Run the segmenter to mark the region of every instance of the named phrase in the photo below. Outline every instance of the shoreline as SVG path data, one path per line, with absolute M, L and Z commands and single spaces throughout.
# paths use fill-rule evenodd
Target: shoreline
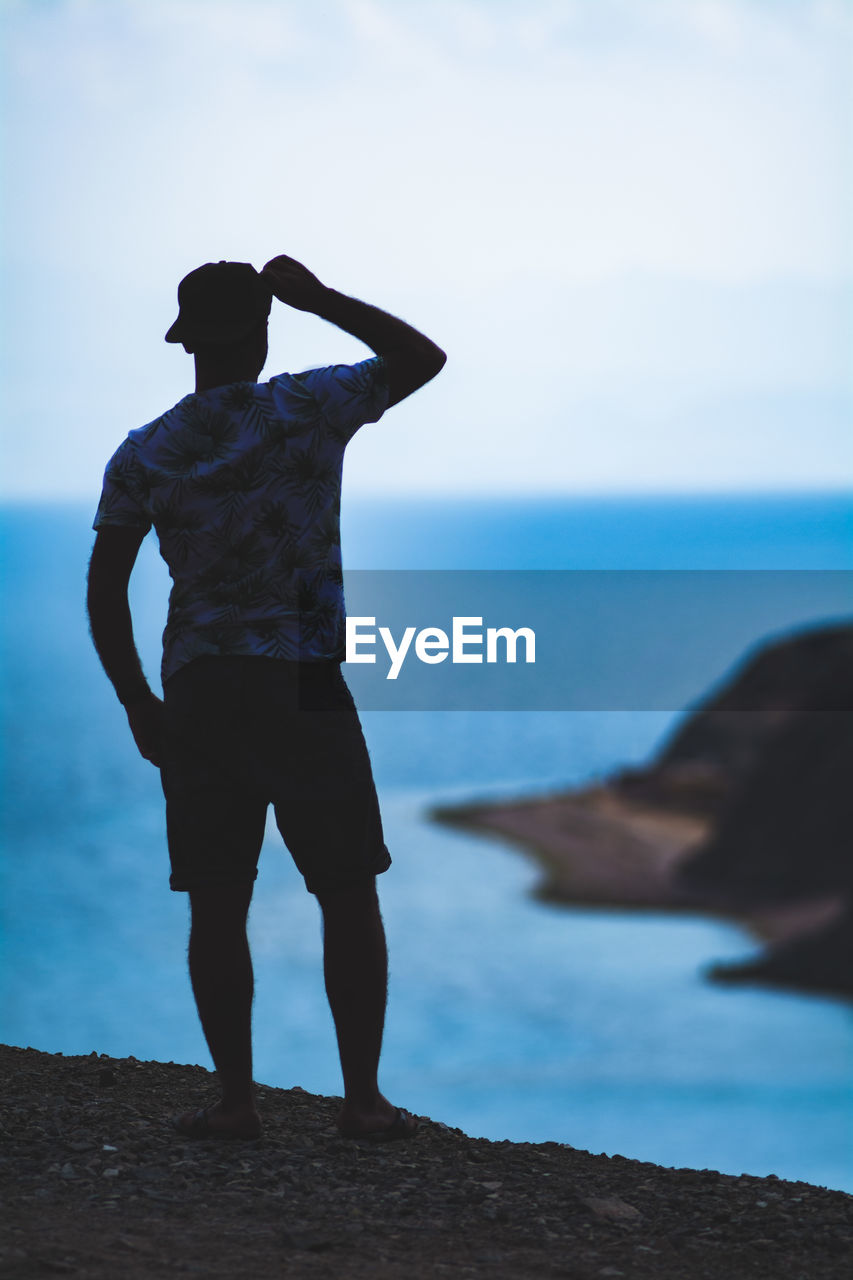
M 841 916 L 845 903 L 840 895 L 826 894 L 780 904 L 748 907 L 686 891 L 676 883 L 674 873 L 680 862 L 709 836 L 715 826 L 712 819 L 632 800 L 612 785 L 605 783 L 591 787 L 508 799 L 435 806 L 428 815 L 437 822 L 501 841 L 530 857 L 542 874 L 532 893 L 537 899 L 558 905 L 676 912 L 729 920 L 740 925 L 764 942 L 783 943 L 831 924 Z

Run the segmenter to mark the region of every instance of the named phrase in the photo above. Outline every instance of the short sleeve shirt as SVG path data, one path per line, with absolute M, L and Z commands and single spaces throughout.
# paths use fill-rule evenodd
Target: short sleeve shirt
M 384 359 L 378 357 L 350 366 L 340 365 L 278 376 L 265 383 L 236 383 L 189 395 L 158 419 L 129 434 L 108 463 L 94 528 L 131 527 L 147 532 L 153 525 L 173 582 L 163 643 L 162 678 L 164 682 L 184 664 L 201 655 L 253 655 L 312 661 L 342 660 L 346 641 L 339 521 L 344 448 L 360 425 L 378 420 L 388 405 L 388 386 Z

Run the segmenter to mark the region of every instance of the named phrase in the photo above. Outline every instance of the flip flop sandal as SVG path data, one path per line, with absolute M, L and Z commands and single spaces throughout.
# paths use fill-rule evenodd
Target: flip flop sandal
M 252 1141 L 257 1139 L 261 1134 L 244 1134 L 231 1132 L 210 1127 L 209 1114 L 210 1108 L 200 1108 L 188 1121 L 182 1122 L 182 1117 L 176 1118 L 173 1122 L 174 1127 L 181 1136 L 192 1139 L 211 1139 Z
M 203 1139 L 212 1136 L 208 1116 L 207 1108 L 200 1108 L 188 1121 L 184 1121 L 182 1117 L 177 1117 L 172 1124 L 178 1133 L 185 1137 L 196 1139 Z
M 419 1126 L 418 1121 L 402 1108 L 398 1108 L 390 1125 L 381 1129 L 358 1133 L 351 1133 L 341 1132 L 341 1136 L 352 1141 L 371 1143 L 379 1143 L 410 1139 L 417 1133 Z M 411 1119 L 415 1119 L 415 1124 L 410 1123 Z

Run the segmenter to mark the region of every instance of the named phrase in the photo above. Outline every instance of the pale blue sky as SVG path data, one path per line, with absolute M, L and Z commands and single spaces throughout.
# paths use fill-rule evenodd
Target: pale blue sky
M 161 339 L 174 316 L 178 278 L 205 260 L 224 257 L 261 263 L 280 251 L 302 259 L 328 283 L 402 315 L 448 349 L 449 362 L 439 380 L 357 437 L 348 451 L 347 486 L 360 492 L 595 492 L 846 487 L 853 477 L 850 437 L 850 103 L 851 5 L 832 0 L 313 0 L 5 0 L 5 494 L 97 498 L 104 462 L 129 429 L 150 420 L 191 388 L 191 361 Z M 365 348 L 321 322 L 276 308 L 267 372 L 360 358 Z

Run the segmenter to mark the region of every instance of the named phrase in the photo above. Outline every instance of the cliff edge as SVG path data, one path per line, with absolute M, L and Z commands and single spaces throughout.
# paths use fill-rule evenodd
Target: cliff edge
M 775 1179 L 673 1169 L 576 1150 L 563 1145 L 489 1142 L 427 1120 L 412 1141 L 363 1147 L 338 1138 L 332 1122 L 340 1100 L 312 1096 L 301 1089 L 258 1088 L 265 1135 L 255 1142 L 187 1141 L 173 1132 L 168 1116 L 211 1099 L 215 1078 L 200 1067 L 91 1056 L 70 1058 L 0 1045 L 3 1078 L 0 1267 L 8 1280 L 57 1275 L 105 1280 L 196 1275 L 204 1277 L 328 1277 L 335 1280 L 402 1280 L 443 1275 L 523 1280 L 536 1276 L 592 1280 L 607 1277 L 722 1280 L 834 1280 L 846 1274 L 853 1237 L 853 1198 L 843 1193 Z

